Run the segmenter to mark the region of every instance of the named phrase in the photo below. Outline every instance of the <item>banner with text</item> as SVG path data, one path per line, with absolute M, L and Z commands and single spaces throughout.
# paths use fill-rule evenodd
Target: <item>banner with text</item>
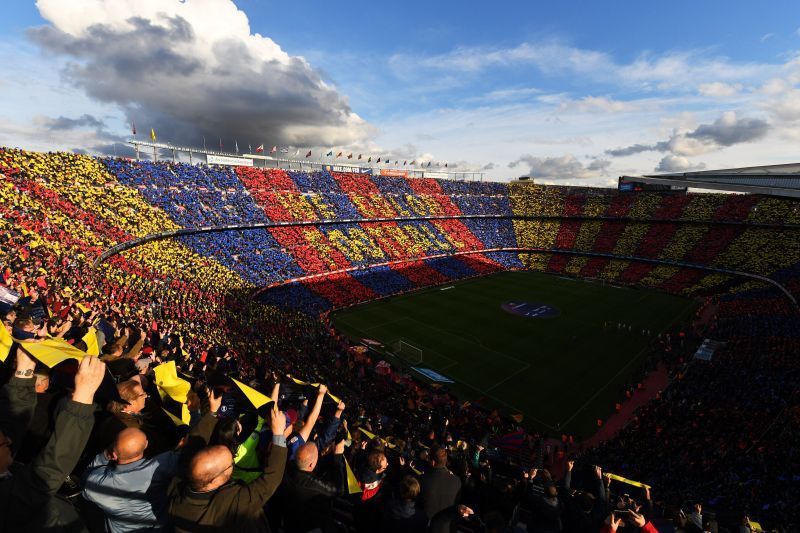
M 231 166 L 253 166 L 253 159 L 233 157 L 227 156 L 221 156 L 217 155 L 207 154 L 207 163 L 210 164 L 226 165 Z
M 408 178 L 408 171 L 396 170 L 384 169 L 380 169 L 380 176 L 398 177 Z
M 441 179 L 448 179 L 448 175 L 446 172 L 432 171 L 425 171 L 424 173 L 424 177 L 426 178 Z

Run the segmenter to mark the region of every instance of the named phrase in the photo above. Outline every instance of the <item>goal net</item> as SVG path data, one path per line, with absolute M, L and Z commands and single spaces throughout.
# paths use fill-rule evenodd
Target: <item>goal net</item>
M 398 339 L 391 344 L 392 349 L 395 356 L 400 358 L 413 365 L 420 365 L 423 361 L 423 350 L 420 348 L 403 339 Z

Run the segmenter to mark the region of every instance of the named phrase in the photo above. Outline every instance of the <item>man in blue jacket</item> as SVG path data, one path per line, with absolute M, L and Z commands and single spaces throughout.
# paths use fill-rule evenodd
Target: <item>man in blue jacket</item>
M 97 455 L 84 473 L 84 498 L 94 503 L 104 512 L 108 531 L 112 533 L 129 533 L 147 531 L 161 531 L 167 524 L 167 491 L 170 481 L 177 474 L 179 453 L 175 451 L 168 451 L 148 459 L 143 456 L 148 444 L 146 434 L 137 428 L 126 428 L 119 433 L 112 448 Z

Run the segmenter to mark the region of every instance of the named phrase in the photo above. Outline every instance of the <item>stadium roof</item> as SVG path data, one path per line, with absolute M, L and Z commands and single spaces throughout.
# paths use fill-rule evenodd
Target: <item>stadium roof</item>
M 629 176 L 623 176 L 626 180 L 644 183 L 726 191 L 746 193 L 754 193 L 779 196 L 800 197 L 800 162 L 787 164 L 759 166 L 691 172 L 641 176 L 637 177 Z

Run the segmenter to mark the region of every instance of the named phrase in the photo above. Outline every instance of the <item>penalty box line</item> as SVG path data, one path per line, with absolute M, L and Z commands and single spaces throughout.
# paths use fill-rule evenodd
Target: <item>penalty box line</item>
M 527 418 L 552 431 L 556 431 L 555 427 L 537 418 L 532 416 L 524 410 L 512 405 L 492 394 L 490 392 L 519 374 L 526 371 L 531 368 L 531 364 L 509 355 L 497 351 L 487 347 L 470 335 L 472 342 L 483 349 L 509 360 L 515 361 L 522 366 L 487 389 L 483 389 L 476 386 L 463 379 L 459 379 L 457 383 L 462 384 L 473 390 L 483 396 L 489 398 L 495 402 L 517 413 L 523 413 Z M 455 335 L 428 324 L 424 324 L 416 320 L 412 317 L 406 317 L 425 328 L 432 329 L 442 333 L 449 337 Z M 451 364 L 436 370 L 442 372 L 459 364 L 459 363 L 451 358 L 441 355 L 453 361 Z
M 481 347 L 502 357 L 516 361 L 523 366 L 487 389 L 480 388 L 462 379 L 457 380 L 457 384 L 463 385 L 474 391 L 480 395 L 490 399 L 496 403 L 515 412 L 524 414 L 526 418 L 552 431 L 558 431 L 555 427 L 533 416 L 521 409 L 497 397 L 489 392 L 519 374 L 527 370 L 531 367 L 530 363 L 524 362 L 512 356 L 498 352 L 486 347 L 481 343 L 473 338 L 472 342 Z M 450 336 L 454 335 L 437 328 L 420 322 L 411 317 L 401 317 L 397 319 L 393 319 L 368 328 L 359 328 L 354 326 L 350 320 L 342 320 L 342 316 L 337 318 L 364 335 L 369 331 L 387 325 L 399 322 L 405 320 L 411 320 L 429 329 L 434 329 Z M 434 354 L 450 361 L 450 363 L 435 370 L 442 372 L 450 368 L 457 366 L 459 362 L 449 357 L 432 350 Z

